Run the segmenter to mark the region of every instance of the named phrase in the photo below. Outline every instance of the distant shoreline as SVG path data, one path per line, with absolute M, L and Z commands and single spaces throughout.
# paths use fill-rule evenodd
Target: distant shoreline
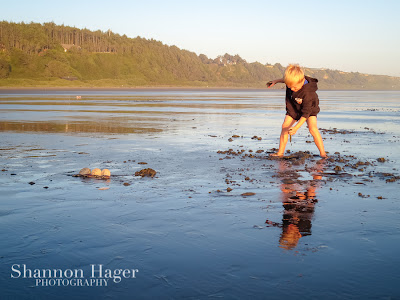
M 283 90 L 285 88 L 277 89 L 260 88 L 248 87 L 249 88 L 243 87 L 159 87 L 154 87 L 50 87 L 46 88 L 40 87 L 0 87 L 0 93 L 18 92 L 41 91 L 45 92 L 48 91 L 154 91 L 193 91 L 217 91 L 238 90 L 271 91 Z
M 268 89 L 267 87 L 263 88 L 247 87 L 160 87 L 155 86 L 151 87 L 45 87 L 0 87 L 0 94 L 19 93 L 27 94 L 31 92 L 40 92 L 44 93 L 53 91 L 54 92 L 60 91 L 81 92 L 104 91 L 124 91 L 128 92 L 135 91 L 257 91 L 261 92 L 270 91 L 281 91 L 285 89 L 284 87 L 280 88 L 274 88 Z M 319 89 L 319 91 L 400 91 L 393 89 L 361 89 Z

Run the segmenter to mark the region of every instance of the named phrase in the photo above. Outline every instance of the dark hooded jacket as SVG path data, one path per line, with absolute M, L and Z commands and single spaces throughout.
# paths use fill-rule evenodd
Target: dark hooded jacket
M 304 85 L 298 92 L 294 92 L 287 87 L 286 90 L 286 115 L 288 115 L 294 119 L 298 120 L 302 117 L 307 118 L 311 116 L 315 116 L 320 112 L 319 104 L 319 100 L 318 96 L 316 92 L 318 88 L 317 85 L 318 80 L 307 76 L 305 77 L 308 83 Z

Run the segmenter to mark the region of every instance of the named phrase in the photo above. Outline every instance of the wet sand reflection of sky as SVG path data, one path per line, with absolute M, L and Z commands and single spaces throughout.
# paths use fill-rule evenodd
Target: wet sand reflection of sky
M 249 95 L 243 96 L 233 94 L 207 95 L 195 94 L 147 95 L 116 95 L 108 96 L 101 94 L 97 95 L 84 95 L 77 99 L 70 95 L 0 95 L 0 131 L 10 131 L 32 133 L 37 132 L 60 133 L 91 133 L 114 134 L 134 134 L 162 132 L 187 126 L 187 121 L 192 121 L 194 116 L 212 121 L 219 122 L 225 119 L 220 117 L 232 115 L 232 119 L 243 115 L 243 111 L 263 117 L 267 113 L 273 114 L 281 109 L 281 101 L 267 101 L 262 102 L 258 100 L 271 97 L 264 94 L 253 96 Z
M 209 95 L 211 100 L 192 92 L 178 93 L 165 92 L 165 102 L 159 94 L 149 96 L 155 106 L 141 106 L 146 100 L 121 100 L 121 106 L 110 96 L 86 101 L 84 92 L 80 102 L 98 103 L 93 105 L 47 105 L 54 100 L 37 99 L 44 105 L 23 104 L 2 104 L 6 97 L 0 97 L 1 171 L 2 183 L 0 187 L 2 206 L 0 213 L 2 225 L 4 295 L 25 295 L 57 298 L 60 289 L 32 289 L 30 281 L 10 279 L 9 265 L 28 262 L 31 267 L 46 268 L 60 267 L 81 268 L 95 262 L 114 268 L 139 267 L 142 275 L 134 282 L 125 282 L 108 289 L 65 289 L 64 298 L 84 297 L 91 298 L 112 297 L 116 291 L 121 297 L 164 298 L 252 298 L 256 290 L 271 298 L 345 298 L 354 295 L 364 298 L 389 298 L 398 296 L 396 283 L 398 271 L 399 209 L 397 193 L 399 183 L 399 120 L 397 112 L 388 109 L 394 102 L 381 100 L 389 93 L 380 93 L 361 104 L 357 102 L 362 92 L 325 92 L 320 93 L 322 111 L 318 120 L 329 157 L 321 162 L 306 128 L 295 134 L 284 159 L 270 159 L 268 154 L 276 151 L 284 112 L 284 101 L 282 92 L 266 93 L 234 92 Z M 83 167 L 109 169 L 112 175 L 110 181 L 72 177 Z M 151 168 L 158 172 L 155 178 L 138 178 L 134 173 L 144 168 Z

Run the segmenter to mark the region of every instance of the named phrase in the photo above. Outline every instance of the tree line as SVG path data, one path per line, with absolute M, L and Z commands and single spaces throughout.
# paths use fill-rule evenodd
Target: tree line
M 110 30 L 104 32 L 99 30 L 95 31 L 51 23 L 17 23 L 0 21 L 0 86 L 15 85 L 30 85 L 95 86 L 166 86 L 203 86 L 264 87 L 267 81 L 283 76 L 284 67 L 279 64 L 262 64 L 258 62 L 249 63 L 238 55 L 225 54 L 212 59 L 203 54 L 198 55 L 193 52 L 166 45 L 159 41 L 138 37 L 132 38 L 114 33 Z M 349 73 L 326 69 L 306 69 L 306 74 L 319 79 L 321 88 L 342 89 L 400 89 L 400 79 L 395 77 Z

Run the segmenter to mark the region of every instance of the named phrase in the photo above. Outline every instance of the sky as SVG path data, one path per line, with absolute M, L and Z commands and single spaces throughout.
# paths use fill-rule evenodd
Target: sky
M 290 63 L 297 63 L 308 68 L 326 68 L 343 71 L 396 76 L 400 76 L 400 19 L 398 15 L 400 8 L 400 0 L 344 0 L 331 1 L 253 0 L 163 0 L 114 0 L 110 1 L 74 0 L 61 1 L 51 0 L 6 1 L 1 0 L 0 20 L 15 22 L 35 23 L 53 22 L 57 24 L 104 31 L 111 29 L 113 32 L 133 38 L 138 36 L 158 41 L 213 58 L 223 54 L 239 55 L 248 62 L 256 62 L 273 64 L 279 63 L 285 66 Z

